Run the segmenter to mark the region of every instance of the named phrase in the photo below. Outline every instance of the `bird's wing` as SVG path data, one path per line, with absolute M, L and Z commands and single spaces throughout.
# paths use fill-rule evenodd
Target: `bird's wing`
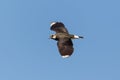
M 70 57 L 68 56 L 72 55 L 73 51 L 74 51 L 73 44 L 71 40 L 72 39 L 60 39 L 57 44 L 58 48 L 59 51 L 62 57 L 67 56 L 65 57 Z
M 55 22 L 51 23 L 51 28 L 49 28 L 57 33 L 68 33 L 68 31 L 65 27 L 63 23 L 59 22 Z

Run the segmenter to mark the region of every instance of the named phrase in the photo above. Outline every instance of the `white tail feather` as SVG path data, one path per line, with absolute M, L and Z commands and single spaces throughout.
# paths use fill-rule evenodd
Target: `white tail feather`
M 75 35 L 74 36 L 75 39 L 81 38 L 79 36 Z

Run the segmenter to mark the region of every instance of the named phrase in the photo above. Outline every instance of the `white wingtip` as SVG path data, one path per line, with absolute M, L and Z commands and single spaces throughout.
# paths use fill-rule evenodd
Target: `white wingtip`
M 57 23 L 55 22 L 53 22 L 49 25 L 52 26 Z
M 71 55 L 65 55 L 63 56 L 61 57 L 63 58 L 67 58 Z

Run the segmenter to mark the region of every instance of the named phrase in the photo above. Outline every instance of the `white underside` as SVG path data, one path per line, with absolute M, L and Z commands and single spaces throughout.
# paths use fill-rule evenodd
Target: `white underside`
M 68 55 L 64 55 L 66 56 L 62 56 L 62 58 L 68 58 L 70 56 Z
M 49 25 L 52 26 L 57 23 L 55 22 L 53 22 Z

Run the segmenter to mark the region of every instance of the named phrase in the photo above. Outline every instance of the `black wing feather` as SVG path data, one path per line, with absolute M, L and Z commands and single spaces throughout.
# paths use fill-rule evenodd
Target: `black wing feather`
M 65 27 L 63 23 L 60 22 L 56 22 L 56 23 L 52 25 L 50 29 L 56 32 L 57 33 L 68 33 L 68 31 Z
M 72 55 L 73 51 L 74 51 L 73 44 L 71 40 L 72 39 L 60 39 L 57 44 L 59 51 L 61 55 L 61 56 L 70 55 L 68 56 Z

